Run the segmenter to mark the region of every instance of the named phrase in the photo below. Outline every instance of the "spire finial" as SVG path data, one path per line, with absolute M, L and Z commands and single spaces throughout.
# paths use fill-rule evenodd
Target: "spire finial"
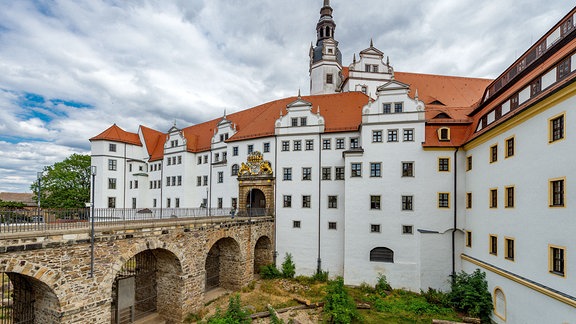
M 280 114 L 279 113 L 280 117 L 283 117 L 283 114 L 282 107 L 279 112 Z
M 176 128 L 176 120 L 174 120 L 173 125 L 174 128 Z
M 373 47 L 373 40 L 371 37 L 370 42 L 370 47 Z
M 223 118 L 226 119 L 227 115 L 226 108 L 224 110 Z
M 320 115 L 320 107 L 318 104 L 317 109 L 317 115 Z
M 415 91 L 415 100 L 418 100 L 419 99 L 418 90 L 417 88 Z
M 356 56 L 354 52 L 353 57 L 353 63 L 356 63 Z
M 389 67 L 390 61 L 389 60 L 389 56 L 387 56 L 387 63 L 386 63 Z
M 324 0 L 324 6 L 330 6 L 330 1 L 328 0 Z
M 298 92 L 298 99 L 301 99 L 301 91 L 299 87 Z

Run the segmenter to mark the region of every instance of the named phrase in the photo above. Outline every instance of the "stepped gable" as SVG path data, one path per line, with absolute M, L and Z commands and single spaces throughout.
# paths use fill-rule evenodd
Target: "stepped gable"
M 142 146 L 142 144 L 138 135 L 139 134 L 128 132 L 122 129 L 115 124 L 114 124 L 101 133 L 89 139 L 91 141 L 104 140 L 117 142 L 135 145 Z

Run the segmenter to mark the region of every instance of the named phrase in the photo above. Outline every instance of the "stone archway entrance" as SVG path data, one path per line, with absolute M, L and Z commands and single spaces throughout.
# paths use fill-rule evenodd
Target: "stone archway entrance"
M 273 252 L 272 243 L 269 237 L 265 236 L 261 236 L 257 241 L 254 248 L 254 274 L 260 273 L 260 268 L 263 266 L 268 265 L 273 263 Z
M 249 216 L 261 216 L 266 215 L 266 198 L 264 194 L 260 189 L 254 188 L 250 188 L 248 192 L 246 204 L 246 208 Z
M 237 179 L 239 182 L 239 216 L 273 216 L 274 212 L 274 190 L 275 180 L 270 162 L 265 160 L 260 152 L 256 151 L 248 155 L 247 163 L 242 163 Z
M 243 266 L 239 244 L 234 239 L 227 237 L 219 240 L 213 245 L 207 255 L 205 263 L 205 291 L 209 291 L 220 287 L 232 290 L 239 289 L 241 286 L 241 278 Z

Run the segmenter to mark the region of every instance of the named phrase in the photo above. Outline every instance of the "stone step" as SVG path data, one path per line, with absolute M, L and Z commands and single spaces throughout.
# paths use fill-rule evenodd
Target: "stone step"
M 153 313 L 146 316 L 135 321 L 134 324 L 165 324 L 166 322 L 165 320 L 161 318 L 161 316 L 157 313 Z

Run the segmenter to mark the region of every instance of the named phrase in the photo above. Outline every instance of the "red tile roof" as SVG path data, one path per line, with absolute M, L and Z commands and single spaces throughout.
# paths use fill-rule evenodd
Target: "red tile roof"
M 114 124 L 98 135 L 93 137 L 89 139 L 91 141 L 104 140 L 117 142 L 135 145 L 142 146 L 138 134 L 125 131 L 119 127 L 115 124 Z

